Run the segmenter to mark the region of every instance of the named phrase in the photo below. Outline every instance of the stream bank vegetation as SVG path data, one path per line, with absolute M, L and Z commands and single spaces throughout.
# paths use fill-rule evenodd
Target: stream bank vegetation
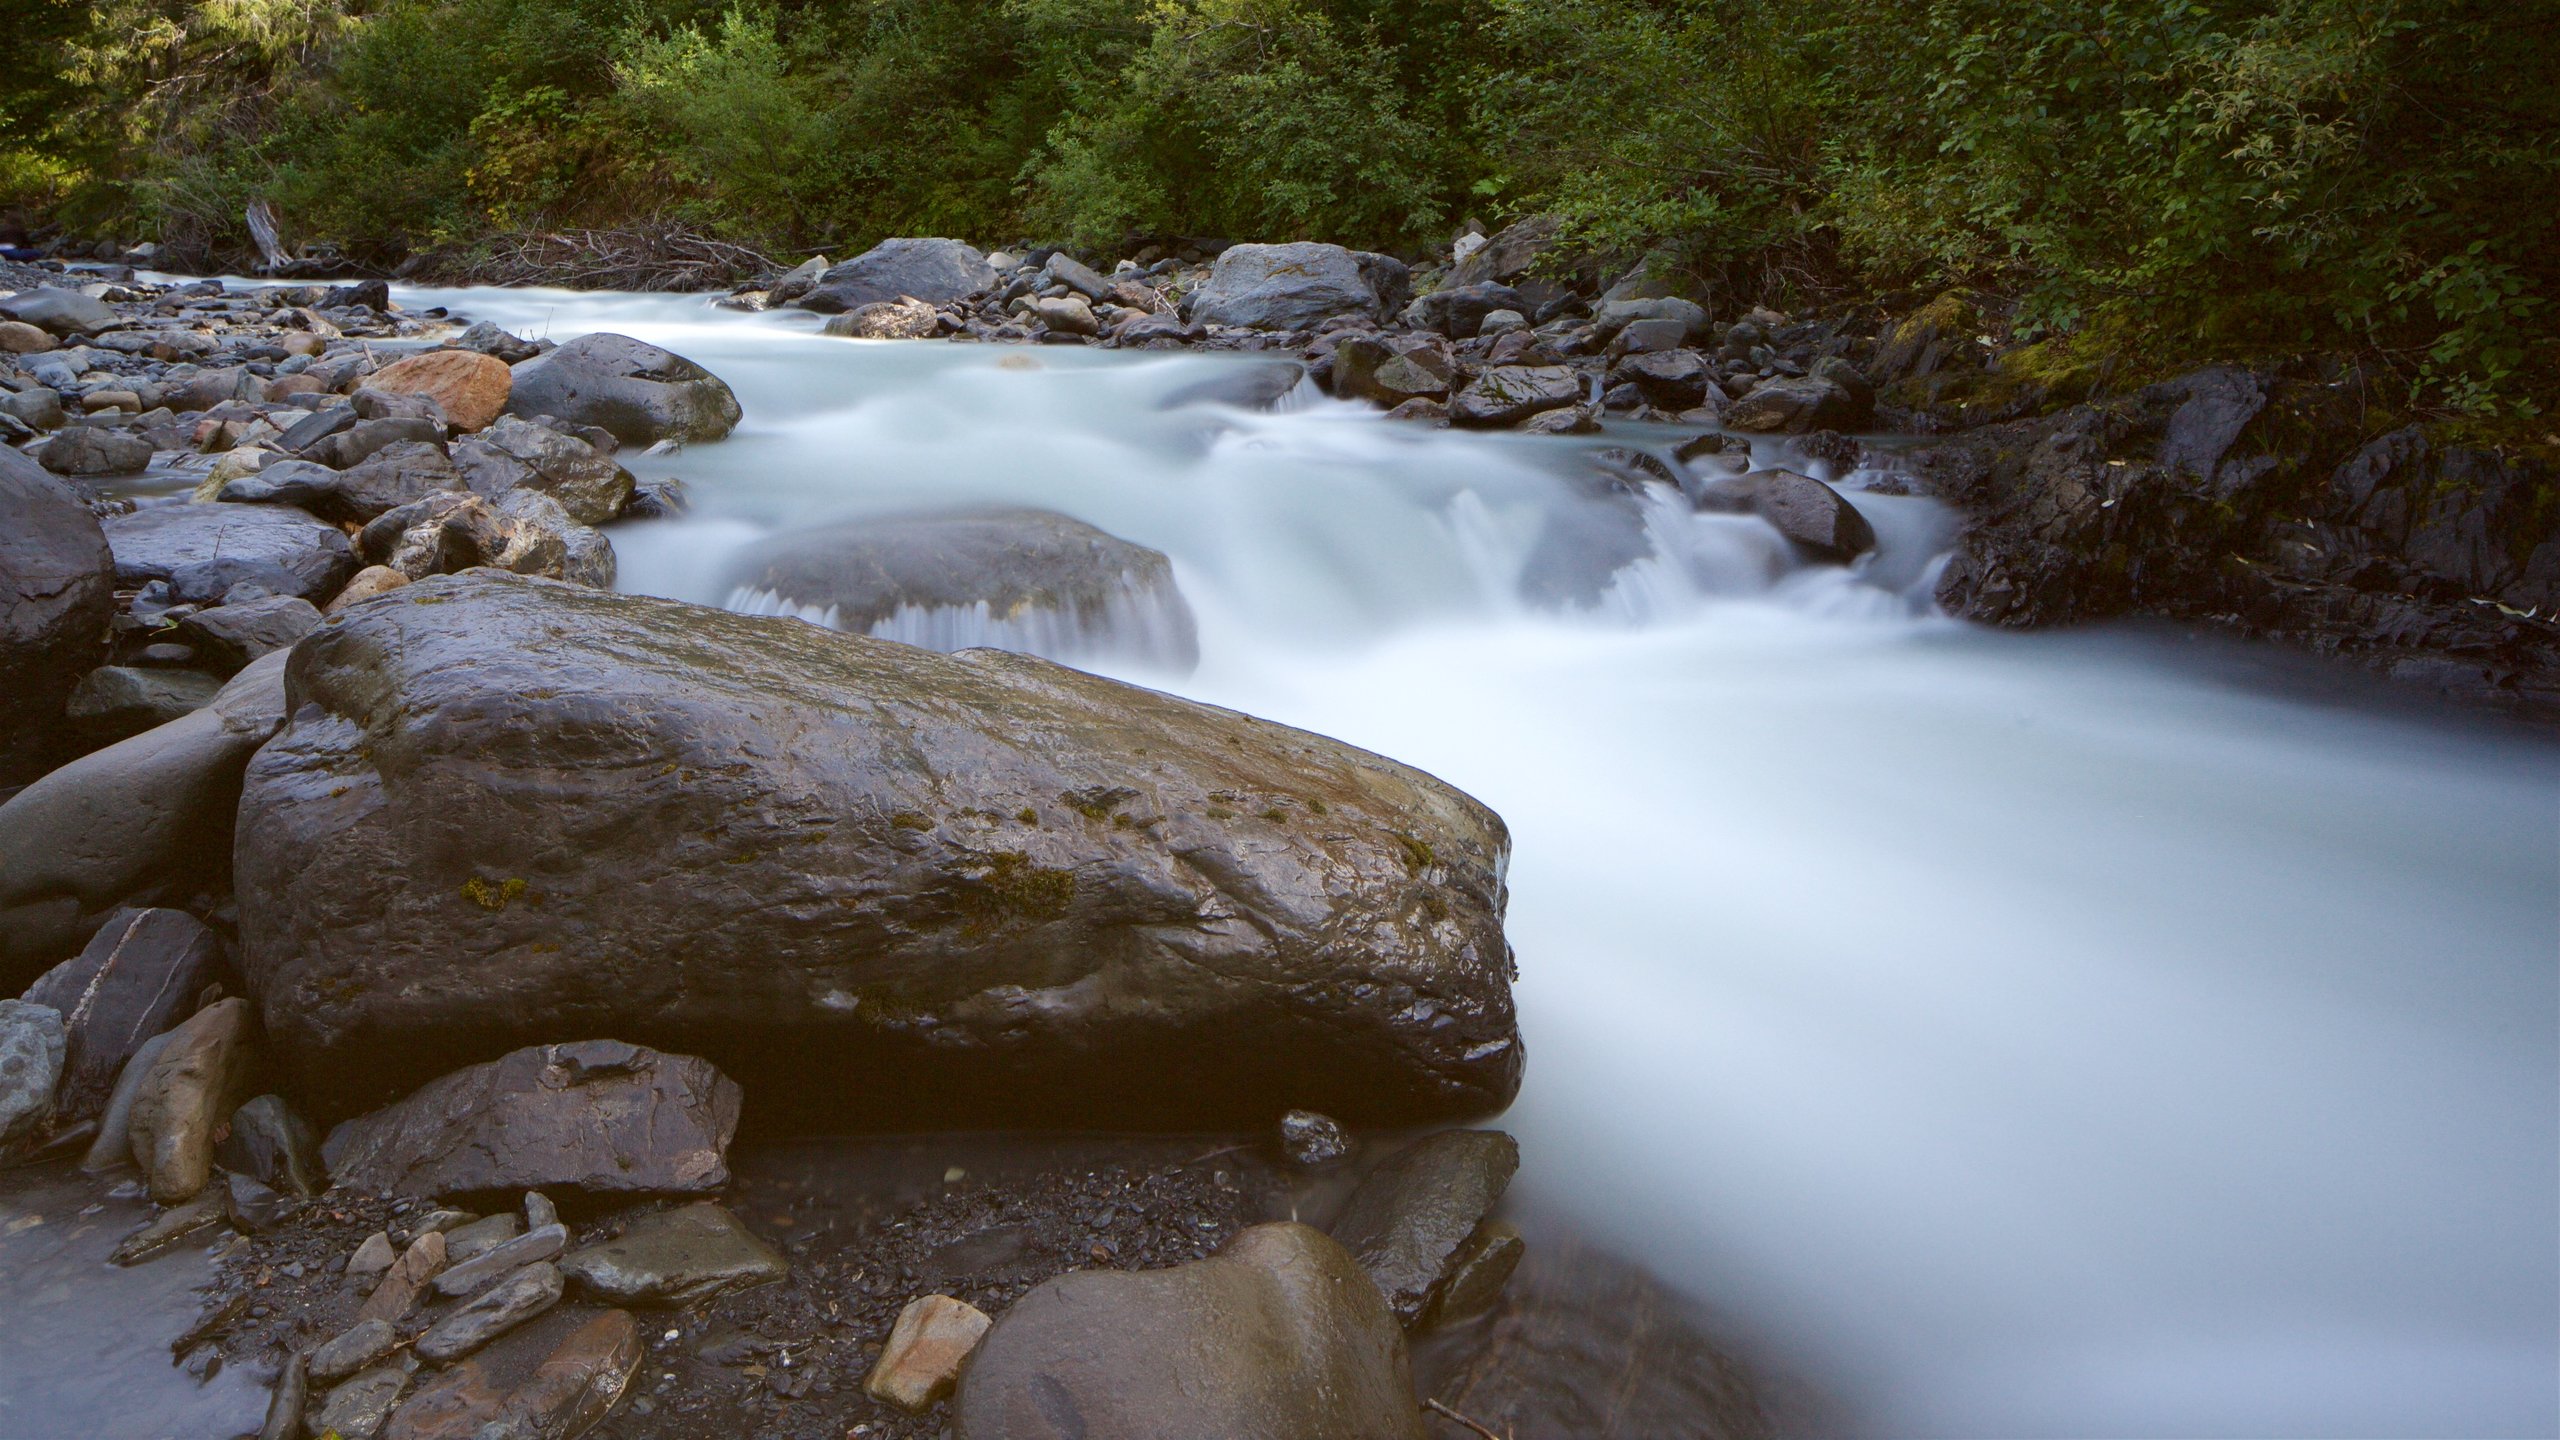
M 1323 239 L 1421 256 L 1467 225 L 1557 214 L 1595 267 L 1639 260 L 1721 302 L 1908 310 L 1960 288 L 2004 343 L 2037 342 L 2033 363 L 2065 374 L 2101 363 L 2141 370 L 2318 350 L 2356 356 L 2424 412 L 2517 439 L 2544 440 L 2555 395 L 2555 184 L 2560 184 L 2560 20 L 2485 0 L 1112 0 L 771 0 L 31 0 L 0 107 L 0 209 L 74 237 L 153 238 L 168 258 L 237 265 L 251 252 L 244 211 L 264 199 L 297 243 L 360 265 L 491 280 L 546 274 L 545 250 L 592 249 L 598 285 L 666 260 L 702 279 L 819 250 L 841 257 L 890 234 L 1029 239 L 1108 257 L 1153 238 Z

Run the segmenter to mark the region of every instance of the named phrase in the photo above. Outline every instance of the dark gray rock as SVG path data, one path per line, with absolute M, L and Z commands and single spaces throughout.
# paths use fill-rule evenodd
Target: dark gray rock
M 473 324 L 447 343 L 455 348 L 471 350 L 492 356 L 511 366 L 541 353 L 542 346 L 514 335 L 493 322 L 483 321 Z
M 137 589 L 155 580 L 166 580 L 178 601 L 203 604 L 218 600 L 234 585 L 248 580 L 265 586 L 272 593 L 323 603 L 357 568 L 346 534 L 336 527 L 293 508 L 209 503 L 151 505 L 103 521 L 104 533 L 114 557 L 116 584 Z
M 1249 244 L 1230 246 L 1215 261 L 1208 281 L 1191 296 L 1190 318 L 1196 323 L 1274 330 L 1310 329 L 1329 318 L 1348 315 L 1381 316 L 1380 300 L 1355 253 L 1340 246 L 1315 242 L 1293 242 L 1273 245 Z
M 383 414 L 368 418 L 360 418 L 308 446 L 300 454 L 309 461 L 342 471 L 359 465 L 377 453 L 400 443 L 440 447 L 446 435 L 446 425 L 437 419 L 411 415 Z
M 737 1125 L 741 1092 L 709 1062 L 605 1040 L 531 1047 L 439 1078 L 399 1102 L 334 1128 L 322 1152 L 335 1183 L 383 1194 L 458 1196 L 559 1186 L 612 1194 L 705 1192 L 726 1184 L 725 1151 Z
M 1111 297 L 1111 282 L 1063 250 L 1052 254 L 1044 264 L 1043 273 L 1050 279 L 1067 287 L 1089 301 L 1099 302 Z
M 0 1001 L 0 1159 L 5 1159 L 41 1140 L 55 1122 L 57 1094 L 67 1049 L 63 1015 L 52 1006 L 12 999 Z
M 221 677 L 197 671 L 149 667 L 105 666 L 85 675 L 66 703 L 66 721 L 95 744 L 112 743 L 178 719 L 210 703 L 224 683 Z
M 280 1095 L 268 1094 L 250 1099 L 233 1112 L 227 1136 L 216 1145 L 216 1161 L 230 1171 L 248 1176 L 284 1192 L 308 1199 L 326 1188 L 327 1176 L 317 1138 L 309 1124 Z
M 1556 247 L 1562 239 L 1562 223 L 1556 216 L 1537 215 L 1524 218 L 1490 237 L 1486 244 L 1452 266 L 1448 282 L 1451 287 L 1515 281 L 1528 274 L 1534 265 Z
M 351 406 L 331 405 L 311 412 L 285 430 L 278 439 L 276 447 L 289 453 L 299 454 L 322 441 L 355 425 L 360 420 Z
M 339 472 L 335 484 L 323 498 L 309 507 L 328 520 L 363 524 L 391 510 L 435 494 L 464 489 L 464 478 L 442 445 L 430 440 L 409 439 L 390 442 Z M 353 435 L 378 422 L 366 422 L 347 434 Z
M 1429 1119 L 1498 1109 L 1515 1088 L 1520 1063 L 1499 920 L 1507 836 L 1492 813 L 1428 775 L 1323 738 L 998 651 L 945 656 L 807 626 L 482 572 L 415 583 L 345 612 L 293 650 L 294 723 L 252 763 L 237 859 L 244 969 L 294 1070 L 344 1103 L 541 1034 L 618 1031 L 771 1079 L 774 1104 L 904 1106 L 908 1116 L 1266 1121 L 1275 1093 L 1363 1122 Z M 475 816 L 470 847 L 448 843 L 457 813 Z
M 194 648 L 197 656 L 229 675 L 267 654 L 287 648 L 321 624 L 321 611 L 304 599 L 287 595 L 218 606 L 197 612 L 180 621 L 176 631 L 181 641 Z
M 447 1231 L 447 1259 L 453 1266 L 477 1258 L 521 1236 L 525 1230 L 523 1223 L 513 1212 L 500 1212 Z M 547 1255 L 533 1258 L 552 1258 Z
M 1683 410 L 1702 404 L 1712 396 L 1721 399 L 1721 392 L 1713 381 L 1713 366 L 1700 352 L 1689 349 L 1671 349 L 1633 355 L 1617 367 L 1614 374 L 1639 388 L 1648 402 L 1666 409 Z
M 1130 1272 L 1092 1270 L 1056 1275 L 1013 1303 L 981 1340 L 965 1368 L 951 1408 L 957 1440 L 1055 1440 L 1068 1436 L 1139 1440 L 1216 1436 L 1244 1440 L 1421 1440 L 1425 1433 L 1402 1336 L 1373 1288 L 1341 1247 L 1307 1226 L 1283 1223 L 1248 1228 L 1217 1256 L 1165 1270 Z
M 148 1041 L 183 1017 L 219 970 L 223 950 L 217 936 L 194 917 L 178 910 L 152 907 L 124 911 L 109 918 L 78 956 L 44 973 L 27 992 L 27 999 L 62 1013 L 68 1046 L 57 1110 L 68 1123 L 97 1117 L 104 1109 L 120 1073 Z
M 524 1268 L 439 1320 L 416 1340 L 414 1350 L 421 1359 L 443 1364 L 467 1355 L 519 1325 L 549 1310 L 563 1298 L 563 1280 L 558 1268 L 547 1263 L 537 1263 Z
M 1521 314 L 1533 307 L 1521 292 L 1505 284 L 1481 282 L 1448 286 L 1415 299 L 1404 311 L 1405 322 L 1418 328 L 1435 331 L 1454 340 L 1477 336 L 1485 316 L 1505 309 Z
M 299 1440 L 302 1434 L 302 1413 L 308 1400 L 308 1381 L 305 1356 L 298 1353 L 288 1356 L 281 1368 L 257 1440 Z
M 1354 1147 L 1352 1138 L 1340 1123 L 1321 1113 L 1305 1110 L 1291 1110 L 1281 1117 L 1279 1132 L 1283 1152 L 1292 1163 L 1304 1167 L 1321 1167 L 1348 1158 Z
M 1756 513 L 1815 559 L 1843 564 L 1876 547 L 1874 529 L 1844 497 L 1824 483 L 1791 471 L 1767 470 L 1708 482 L 1699 488 L 1695 501 L 1700 509 Z
M 391 1361 L 368 1369 L 330 1390 L 306 1421 L 308 1434 L 323 1438 L 335 1434 L 342 1440 L 375 1440 L 418 1367 L 418 1361 L 405 1353 Z
M 1400 1321 L 1411 1326 L 1418 1321 L 1518 1169 L 1517 1143 L 1505 1133 L 1487 1130 L 1464 1130 L 1436 1133 L 1389 1158 L 1365 1177 L 1331 1227 L 1332 1236 L 1350 1252 L 1377 1286 Z
M 389 1321 L 377 1318 L 362 1321 L 310 1351 L 308 1357 L 308 1378 L 324 1383 L 330 1383 L 354 1374 L 384 1359 L 397 1347 L 401 1339 L 398 1329 Z
M 1502 427 L 1516 424 L 1542 412 L 1577 405 L 1584 397 L 1586 385 L 1581 374 L 1567 365 L 1501 366 L 1484 370 L 1458 393 L 1451 405 L 1452 424 L 1475 427 Z
M 148 468 L 155 452 L 151 441 L 140 434 L 93 425 L 76 425 L 57 431 L 38 454 L 43 468 L 58 475 L 83 477 L 137 474 Z
M 1777 377 L 1764 380 L 1724 408 L 1724 422 L 1729 428 L 1746 432 L 1799 434 L 1817 430 L 1852 430 L 1861 428 L 1871 420 L 1871 412 L 1860 407 L 1851 393 L 1833 380 L 1809 375 L 1801 377 Z
M 732 1213 L 715 1203 L 706 1202 L 638 1217 L 617 1237 L 578 1248 L 559 1263 L 563 1274 L 593 1298 L 617 1305 L 688 1305 L 726 1291 L 780 1281 L 789 1270 L 782 1256 L 745 1227 Z
M 1198 661 L 1195 623 L 1164 555 L 1052 512 L 1003 508 L 891 516 L 777 536 L 742 551 L 728 579 L 767 611 L 778 605 L 848 632 L 878 634 L 944 651 L 984 644 L 1066 660 L 1096 654 L 1127 656 L 1187 669 Z
M 49 769 L 60 752 L 65 701 L 80 678 L 105 657 L 106 636 L 115 612 L 113 559 L 100 525 L 79 494 L 16 451 L 0 445 L 0 785 L 24 782 Z
M 490 1284 L 532 1263 L 554 1260 L 566 1247 L 568 1233 L 565 1227 L 554 1222 L 470 1255 L 452 1255 L 454 1263 L 434 1277 L 435 1292 L 451 1299 L 474 1295 Z M 453 1235 L 448 1235 L 448 1248 L 451 1255 Z
M 635 485 L 628 471 L 578 438 L 518 417 L 503 417 L 478 435 L 454 445 L 453 458 L 472 493 L 495 499 L 520 486 L 536 489 L 555 499 L 575 522 L 587 526 L 603 525 L 618 517 L 630 499 Z
M 1377 252 L 1354 251 L 1353 260 L 1375 299 L 1371 312 L 1372 317 L 1382 322 L 1401 313 L 1412 299 L 1412 283 L 1410 269 L 1404 262 L 1392 256 Z
M 600 426 L 627 444 L 648 445 L 663 439 L 710 441 L 729 434 L 741 417 L 740 406 L 728 386 L 698 364 L 659 347 L 621 335 L 598 333 L 580 336 L 543 355 L 514 366 L 510 408 L 517 415 L 550 415 L 575 424 Z
M 980 252 L 961 241 L 937 238 L 892 238 L 864 253 L 831 267 L 798 302 L 804 309 L 831 314 L 908 297 L 938 306 L 967 298 L 995 285 L 998 276 Z
M 212 703 L 176 721 L 87 755 L 50 772 L 0 806 L 0 989 L 20 988 L 83 946 L 116 908 L 182 899 L 228 880 L 242 771 L 249 755 L 272 735 L 284 717 L 283 653 L 256 662 L 226 686 Z
M 233 476 L 223 482 L 215 497 L 221 503 L 290 505 L 315 510 L 329 499 L 338 486 L 340 471 L 306 459 L 271 460 L 256 471 Z
M 1692 301 L 1674 296 L 1653 297 L 1605 300 L 1593 310 L 1593 333 L 1601 342 L 1611 342 L 1626 327 L 1639 321 L 1656 320 L 1676 322 L 1681 328 L 1684 344 L 1702 343 L 1708 336 L 1708 319 L 1705 309 Z
M 300 1209 L 300 1201 L 285 1196 L 251 1176 L 233 1172 L 222 1175 L 222 1188 L 226 1217 L 234 1229 L 244 1234 L 264 1234 L 279 1228 Z

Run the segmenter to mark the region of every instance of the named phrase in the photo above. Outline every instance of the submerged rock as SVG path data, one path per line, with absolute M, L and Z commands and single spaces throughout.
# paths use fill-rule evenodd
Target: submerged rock
M 581 336 L 514 368 L 510 406 L 519 415 L 551 415 L 572 423 L 599 426 L 625 443 L 645 445 L 664 439 L 707 442 L 727 435 L 741 418 L 740 406 L 727 384 L 692 360 L 624 335 L 597 333 Z
M 945 656 L 807 626 L 482 572 L 421 582 L 353 608 L 293 651 L 294 723 L 252 762 L 238 851 L 243 968 L 306 1092 L 342 1104 L 542 1034 L 612 1031 L 705 1054 L 776 1102 L 841 1115 L 1262 1123 L 1275 1095 L 1378 1124 L 1481 1113 L 1508 1100 L 1521 1068 L 1500 918 L 1507 835 L 1492 812 L 1428 775 L 1320 737 L 998 651 Z M 473 816 L 472 845 L 451 845 L 453 816 Z
M 23 782 L 48 769 L 60 745 L 64 703 L 81 676 L 103 659 L 109 626 L 115 613 L 113 559 L 101 527 L 79 494 L 10 447 L 0 443 L 0 785 Z
M 1413 1396 L 1405 1341 L 1375 1289 L 1339 1245 L 1307 1226 L 1284 1223 L 1249 1228 L 1217 1256 L 1163 1271 L 1085 1271 L 1056 1276 L 1014 1303 L 985 1335 L 962 1375 L 953 1409 L 958 1440 L 1050 1440 L 1065 1435 L 1161 1440 L 1210 1435 L 1242 1440 L 1420 1440 L 1425 1431 Z
M 732 610 L 793 614 L 836 628 L 948 651 L 983 645 L 1059 658 L 1114 654 L 1187 669 L 1198 662 L 1195 623 L 1164 555 L 1050 511 L 977 510 L 890 516 L 779 536 L 746 549 L 730 571 Z
M 440 1197 L 560 1185 L 604 1193 L 682 1193 L 715 1190 L 727 1182 L 725 1151 L 738 1123 L 740 1090 L 706 1062 L 608 1040 L 533 1047 L 442 1077 L 392 1106 L 338 1126 L 329 1134 L 323 1152 L 335 1183 L 383 1193 Z

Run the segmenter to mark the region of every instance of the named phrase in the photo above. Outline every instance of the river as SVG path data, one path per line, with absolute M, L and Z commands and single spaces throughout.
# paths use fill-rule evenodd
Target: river
M 1165 552 L 1198 620 L 1199 666 L 1176 673 L 1130 655 L 1080 664 L 1336 736 L 1426 768 L 1494 805 L 1515 835 L 1511 911 L 1529 1079 L 1506 1124 L 1523 1142 L 1522 1200 L 1603 1238 L 1696 1301 L 1728 1344 L 1816 1394 L 1844 1427 L 1891 1436 L 2551 1435 L 2560 1407 L 2560 746 L 2482 721 L 2398 705 L 2362 686 L 2253 651 L 2128 630 L 2022 637 L 1951 623 L 1925 602 L 1953 518 L 1925 499 L 1860 495 L 1884 548 L 1860 570 L 1798 568 L 1758 520 L 1695 514 L 1663 485 L 1635 499 L 1573 480 L 1589 442 L 1436 433 L 1299 391 L 1270 414 L 1166 399 L 1243 361 L 1218 357 L 822 339 L 807 314 L 737 315 L 678 297 L 407 289 L 398 298 L 556 338 L 607 328 L 668 345 L 728 379 L 747 417 L 727 442 L 624 460 L 691 486 L 690 517 L 617 527 L 623 588 L 714 604 L 735 601 L 726 561 L 753 538 L 840 518 L 970 503 L 1039 505 Z

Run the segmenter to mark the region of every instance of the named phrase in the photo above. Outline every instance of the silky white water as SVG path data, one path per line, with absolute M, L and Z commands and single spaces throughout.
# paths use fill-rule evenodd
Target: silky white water
M 1435 433 L 1299 394 L 1272 415 L 1158 402 L 1237 360 L 821 338 L 812 316 L 732 316 L 694 299 L 415 289 L 400 296 L 555 339 L 604 328 L 667 344 L 727 378 L 747 413 L 729 441 L 626 462 L 691 483 L 692 517 L 615 528 L 624 588 L 720 604 L 732 556 L 761 535 L 864 514 L 984 502 L 1048 507 L 1167 553 L 1200 625 L 1196 673 L 1087 661 L 1133 679 L 1334 735 L 1429 769 L 1497 807 L 1515 835 L 1510 921 L 1530 1070 L 1507 1126 L 1523 1141 L 1523 1197 L 1599 1233 L 1707 1307 L 1726 1337 L 1828 1397 L 1844 1424 L 1887 1435 L 2553 1435 L 2560 1411 L 2560 746 L 2475 722 L 2239 681 L 2217 651 L 2117 635 L 2008 637 L 1931 616 L 1923 597 L 1950 520 L 1925 500 L 1859 497 L 1886 544 L 1863 571 L 1801 570 L 1756 519 L 1695 515 L 1664 485 L 1631 499 L 1574 481 L 1573 443 Z

